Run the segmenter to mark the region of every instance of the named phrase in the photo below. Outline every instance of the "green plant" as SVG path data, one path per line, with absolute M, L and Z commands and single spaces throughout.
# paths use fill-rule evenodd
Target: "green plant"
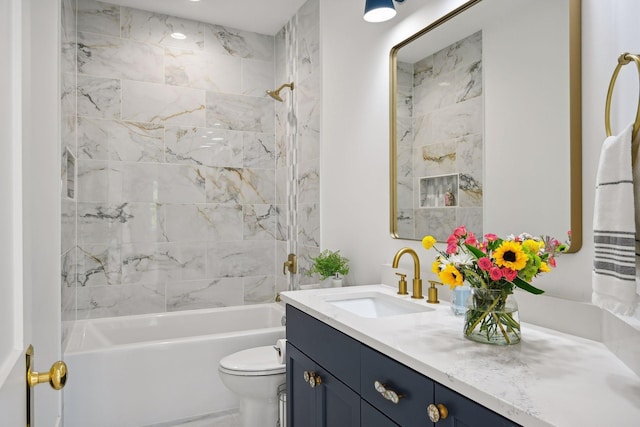
M 329 277 L 338 277 L 338 275 L 345 275 L 349 273 L 348 259 L 340 255 L 339 251 L 324 250 L 316 257 L 311 257 L 313 264 L 311 268 L 306 274 L 310 276 L 316 273 L 320 275 L 322 280 L 323 280 Z

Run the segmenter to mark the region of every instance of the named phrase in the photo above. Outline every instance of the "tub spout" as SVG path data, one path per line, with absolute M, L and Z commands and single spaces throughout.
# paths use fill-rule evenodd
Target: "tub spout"
M 414 271 L 413 288 L 413 292 L 411 298 L 418 299 L 422 299 L 422 280 L 420 276 L 420 263 L 419 258 L 416 252 L 410 248 L 406 247 L 399 250 L 395 255 L 392 265 L 393 268 L 397 268 L 401 257 L 406 253 L 410 254 L 413 259 L 414 263 Z

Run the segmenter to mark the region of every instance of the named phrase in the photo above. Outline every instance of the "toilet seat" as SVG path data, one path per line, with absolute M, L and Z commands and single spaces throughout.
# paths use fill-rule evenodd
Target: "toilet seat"
M 286 371 L 286 365 L 278 362 L 277 351 L 271 346 L 261 346 L 240 351 L 229 355 L 221 359 L 219 366 L 220 371 L 231 375 L 246 376 L 260 376 L 284 374 Z

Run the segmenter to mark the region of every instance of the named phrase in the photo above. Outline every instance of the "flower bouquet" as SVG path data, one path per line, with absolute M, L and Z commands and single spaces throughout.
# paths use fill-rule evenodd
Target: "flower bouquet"
M 511 296 L 515 286 L 536 295 L 545 292 L 531 285 L 533 278 L 549 271 L 556 266 L 556 256 L 568 249 L 568 243 L 561 243 L 554 238 L 547 236 L 537 237 L 524 233 L 517 236 L 511 235 L 505 238 L 501 238 L 494 234 L 486 234 L 482 243 L 462 225 L 448 237 L 446 250 L 442 251 L 434 247 L 436 240 L 431 236 L 427 236 L 421 241 L 426 250 L 433 248 L 439 253 L 432 265 L 432 270 L 444 284 L 449 285 L 452 289 L 461 285 L 466 281 L 472 289 L 472 293 L 467 302 L 467 309 L 465 315 L 464 336 L 475 341 L 506 345 L 514 344 L 520 341 L 520 327 L 517 304 Z

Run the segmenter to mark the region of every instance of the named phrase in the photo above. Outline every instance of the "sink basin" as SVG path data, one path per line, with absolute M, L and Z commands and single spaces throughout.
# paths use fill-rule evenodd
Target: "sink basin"
M 342 310 L 344 310 L 362 317 L 371 318 L 377 318 L 433 311 L 430 307 L 379 292 L 367 292 L 347 295 L 336 295 L 324 297 L 326 302 Z

